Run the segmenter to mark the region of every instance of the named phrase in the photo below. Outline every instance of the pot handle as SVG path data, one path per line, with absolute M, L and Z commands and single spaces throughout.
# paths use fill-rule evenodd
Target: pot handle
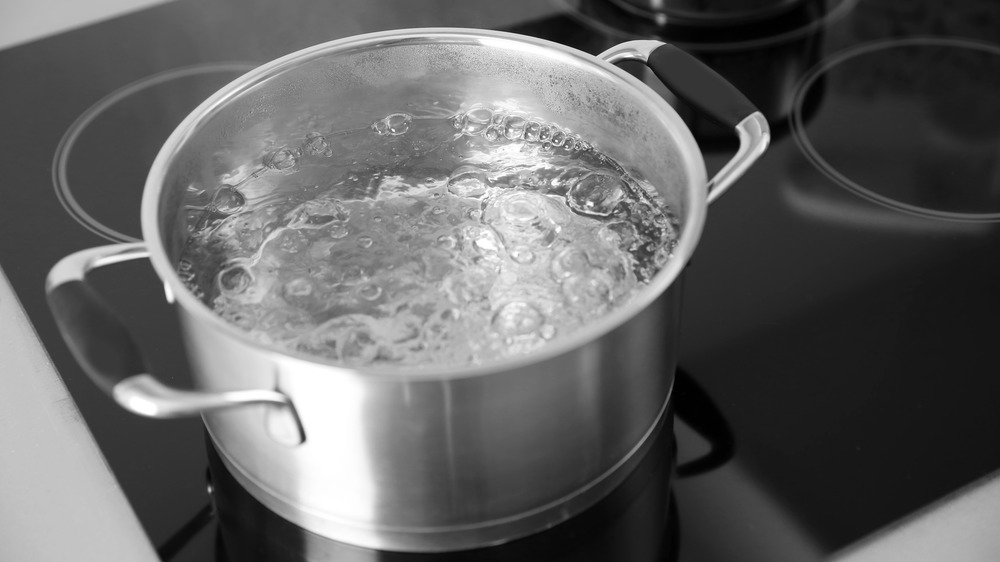
M 674 402 L 675 414 L 697 433 L 708 442 L 710 449 L 704 455 L 677 465 L 675 469 L 678 477 L 683 478 L 699 475 L 717 469 L 731 460 L 735 453 L 735 438 L 727 420 L 706 390 L 683 368 L 678 367 L 675 372 L 674 389 Z
M 602 59 L 613 64 L 627 60 L 639 61 L 647 65 L 657 77 L 680 100 L 726 127 L 734 128 L 741 144 L 736 154 L 708 183 L 708 203 L 712 203 L 728 189 L 765 151 L 770 141 L 769 125 L 761 112 L 738 90 L 723 77 L 688 53 L 672 45 L 654 40 L 636 40 L 622 43 L 598 55 Z
M 291 447 L 304 442 L 304 431 L 290 399 L 280 392 L 258 389 L 212 392 L 181 390 L 164 385 L 150 374 L 138 346 L 127 328 L 102 298 L 86 282 L 86 274 L 93 269 L 126 261 L 148 257 L 149 253 L 143 243 L 128 243 L 97 247 L 79 251 L 64 257 L 50 270 L 46 283 L 48 304 L 60 331 L 71 352 L 88 376 L 120 405 L 133 413 L 156 418 L 172 418 L 252 404 L 268 404 L 275 407 L 266 416 L 267 429 L 272 438 Z

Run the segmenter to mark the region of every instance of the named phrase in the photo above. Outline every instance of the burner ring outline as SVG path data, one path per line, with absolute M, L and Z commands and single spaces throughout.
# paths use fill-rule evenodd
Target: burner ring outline
M 52 183 L 59 202 L 71 217 L 91 232 L 113 242 L 140 242 L 140 239 L 121 232 L 102 223 L 87 212 L 72 193 L 69 184 L 67 167 L 72 148 L 83 131 L 106 110 L 118 102 L 138 92 L 179 78 L 217 72 L 227 72 L 242 74 L 254 68 L 259 64 L 247 62 L 225 62 L 223 63 L 205 63 L 171 69 L 142 78 L 119 88 L 102 98 L 86 110 L 71 124 L 58 143 L 51 168 Z
M 1000 46 L 986 42 L 955 37 L 926 35 L 902 38 L 876 40 L 843 50 L 828 58 L 809 71 L 800 82 L 795 92 L 790 120 L 793 138 L 808 160 L 822 173 L 851 192 L 877 204 L 913 215 L 928 218 L 970 223 L 1000 222 L 1000 212 L 976 213 L 940 210 L 907 203 L 878 193 L 852 180 L 827 161 L 809 139 L 805 129 L 806 124 L 803 115 L 803 109 L 807 95 L 814 83 L 829 70 L 856 57 L 878 51 L 898 47 L 927 46 L 965 48 L 1000 56 Z

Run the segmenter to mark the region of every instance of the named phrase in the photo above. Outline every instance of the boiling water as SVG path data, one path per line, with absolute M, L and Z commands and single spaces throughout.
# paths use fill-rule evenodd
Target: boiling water
M 526 352 L 572 332 L 629 300 L 668 260 L 676 241 L 676 221 L 652 188 L 581 139 L 556 126 L 497 109 L 478 107 L 459 114 L 439 117 L 395 113 L 378 119 L 368 128 L 304 134 L 299 142 L 271 151 L 258 166 L 236 171 L 211 192 L 195 194 L 189 240 L 178 270 L 191 290 L 216 312 L 265 343 L 328 358 L 348 365 L 455 366 L 475 364 Z

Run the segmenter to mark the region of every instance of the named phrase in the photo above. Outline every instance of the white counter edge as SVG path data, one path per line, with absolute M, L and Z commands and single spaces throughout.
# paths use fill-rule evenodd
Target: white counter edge
M 0 560 L 46 562 L 127 560 L 131 562 L 156 561 L 158 557 L 100 451 L 72 398 L 45 351 L 2 270 L 0 270 L 0 426 L 0 554 Z
M 1000 558 L 1000 470 L 968 485 L 845 550 L 831 559 L 837 562 L 994 562 Z

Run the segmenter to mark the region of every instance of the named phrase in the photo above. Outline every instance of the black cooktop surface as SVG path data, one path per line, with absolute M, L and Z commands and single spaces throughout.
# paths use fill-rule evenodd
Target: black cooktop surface
M 365 32 L 404 27 L 453 26 L 499 29 L 545 37 L 595 54 L 630 38 L 660 38 L 686 48 L 732 81 L 766 114 L 775 133 L 770 151 L 710 209 L 705 233 L 685 276 L 681 361 L 685 391 L 677 395 L 676 441 L 664 437 L 656 455 L 676 456 L 681 466 L 714 446 L 732 455 L 674 477 L 667 497 L 671 458 L 652 457 L 618 493 L 580 520 L 527 543 L 457 555 L 458 560 L 823 560 L 1000 467 L 1000 388 L 995 351 L 1000 304 L 1000 6 L 989 0 L 776 0 L 657 3 L 623 0 L 356 2 L 234 0 L 178 0 L 0 52 L 0 146 L 4 167 L 0 263 L 148 534 L 165 559 L 183 561 L 242 560 L 271 553 L 279 559 L 395 560 L 389 554 L 315 543 L 265 515 L 241 515 L 225 533 L 208 507 L 205 473 L 210 461 L 199 419 L 151 421 L 123 412 L 87 380 L 61 341 L 44 302 L 44 277 L 58 258 L 81 248 L 140 238 L 138 205 L 148 165 L 174 126 L 207 95 L 255 65 L 313 44 Z M 110 293 L 161 379 L 182 387 L 188 380 L 176 321 L 148 264 L 131 262 L 94 274 L 97 286 Z M 730 134 L 680 106 L 702 147 L 710 173 L 728 160 L 735 146 Z M 273 529 L 281 545 L 234 552 L 232 528 Z M 244 505 L 237 492 L 221 501 Z

